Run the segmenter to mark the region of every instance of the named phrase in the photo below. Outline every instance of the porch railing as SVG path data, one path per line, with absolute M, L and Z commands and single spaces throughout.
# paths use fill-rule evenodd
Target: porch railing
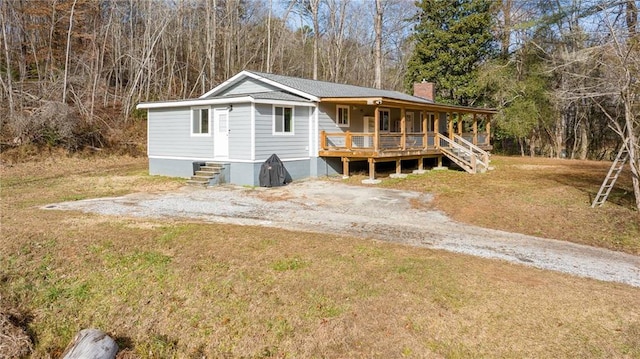
M 436 148 L 435 132 L 416 132 L 412 133 L 379 133 L 378 149 L 383 150 L 408 150 L 431 149 Z M 375 135 L 372 133 L 342 132 L 330 133 L 322 131 L 321 136 L 321 148 L 324 150 L 340 150 L 375 149 Z
M 472 143 L 463 137 L 456 135 L 454 137 L 454 142 L 460 145 L 476 155 L 484 166 L 487 168 L 489 163 L 489 153 L 483 150 Z
M 335 150 L 344 149 L 348 150 L 357 149 L 374 149 L 374 133 L 354 133 L 347 131 L 348 132 L 331 133 L 327 133 L 323 131 L 323 135 L 321 137 L 321 147 L 325 150 Z
M 380 133 L 376 149 L 376 141 L 374 133 L 342 132 L 329 133 L 322 130 L 320 140 L 321 149 L 326 151 L 337 150 L 364 150 L 368 151 L 385 150 L 392 151 L 396 150 L 400 151 L 405 150 L 424 150 L 435 149 L 442 145 L 446 145 L 442 141 L 437 139 L 443 135 L 436 132 L 396 133 Z M 453 141 L 465 147 L 475 150 L 479 158 L 483 161 L 488 160 L 488 153 L 476 146 L 488 145 L 488 136 L 484 133 L 477 133 L 477 145 L 473 144 L 473 133 L 465 133 L 461 136 L 455 134 Z
M 465 140 L 473 144 L 478 146 L 482 146 L 489 145 L 489 137 L 486 132 L 479 132 L 475 133 L 471 132 L 464 132 L 459 136 L 461 137 Z

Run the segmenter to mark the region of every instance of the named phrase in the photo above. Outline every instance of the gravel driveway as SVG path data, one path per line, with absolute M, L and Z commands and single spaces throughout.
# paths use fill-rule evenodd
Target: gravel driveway
M 370 187 L 351 186 L 333 182 L 308 180 L 277 188 L 248 188 L 233 186 L 222 186 L 206 189 L 186 187 L 174 192 L 157 194 L 137 193 L 120 197 L 85 200 L 48 205 L 42 208 L 61 210 L 77 210 L 108 215 L 159 218 L 181 218 L 244 225 L 258 225 L 305 231 L 351 235 L 490 258 L 607 281 L 619 282 L 640 288 L 640 257 L 593 247 L 482 228 L 453 221 L 441 212 L 427 209 L 432 197 L 428 194 Z

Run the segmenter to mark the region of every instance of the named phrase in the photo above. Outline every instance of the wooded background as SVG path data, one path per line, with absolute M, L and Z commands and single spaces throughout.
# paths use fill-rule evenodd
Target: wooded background
M 0 74 L 2 116 L 0 134 L 3 147 L 29 144 L 64 147 L 68 149 L 121 147 L 144 139 L 144 114 L 134 110 L 137 102 L 197 97 L 238 72 L 245 69 L 410 92 L 411 83 L 425 79 L 436 83 L 438 101 L 458 104 L 499 108 L 494 139 L 497 151 L 556 157 L 610 159 L 624 139 L 632 135 L 632 143 L 637 147 L 640 46 L 637 33 L 638 1 L 536 0 L 443 0 L 439 1 L 379 0 L 0 0 L 1 39 Z

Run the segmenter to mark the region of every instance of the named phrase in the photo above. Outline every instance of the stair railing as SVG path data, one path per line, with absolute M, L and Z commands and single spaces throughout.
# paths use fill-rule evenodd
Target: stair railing
M 467 147 L 478 156 L 481 163 L 486 169 L 489 167 L 489 153 L 480 148 L 462 137 L 454 134 L 454 140 L 459 143 Z
M 446 156 L 470 173 L 477 173 L 477 165 L 478 161 L 476 153 L 472 150 L 439 133 L 436 134 L 440 150 L 446 155 Z M 464 158 L 464 155 L 469 156 L 468 160 Z

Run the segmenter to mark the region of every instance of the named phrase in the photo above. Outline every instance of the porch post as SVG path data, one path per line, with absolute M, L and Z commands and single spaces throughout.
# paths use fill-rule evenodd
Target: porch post
M 435 115 L 434 124 L 434 130 L 433 128 L 434 133 L 439 134 L 440 126 L 439 127 L 440 115 L 442 113 L 438 112 L 435 112 L 434 117 Z M 434 145 L 437 149 L 439 146 L 439 142 L 440 140 L 436 137 L 438 136 L 434 136 Z
M 326 138 L 326 131 L 324 130 L 321 131 L 320 146 L 322 150 L 326 150 L 327 149 Z
M 348 129 L 345 134 L 345 146 L 347 150 L 351 150 L 352 148 L 352 135 L 350 131 Z
M 453 119 L 453 115 L 450 111 L 447 115 L 448 115 L 448 127 L 449 137 L 452 141 L 454 137 Z
M 478 137 L 478 132 L 477 119 L 477 115 L 475 112 L 473 115 L 473 144 L 475 145 L 479 144 L 477 143 Z
M 349 158 L 347 157 L 342 157 L 343 167 L 343 178 L 348 178 L 350 174 L 349 171 Z
M 491 125 L 491 119 L 492 115 L 491 114 L 487 114 L 486 119 L 486 134 L 485 145 L 490 145 L 490 139 L 491 131 L 490 133 Z
M 375 111 L 374 116 L 374 146 L 374 153 L 377 154 L 379 149 L 379 145 L 380 125 L 380 119 L 379 106 L 376 106 L 374 110 Z
M 406 118 L 405 107 L 401 107 L 401 148 L 403 151 L 406 150 Z
M 461 136 L 462 136 L 463 124 L 463 120 L 461 114 L 462 113 L 457 113 L 457 118 L 458 122 L 457 125 L 458 135 Z
M 426 149 L 428 148 L 428 130 L 427 123 L 428 123 L 426 110 L 425 112 L 424 110 L 421 112 L 422 116 L 422 123 L 423 143 L 423 148 Z
M 375 178 L 375 164 L 374 159 L 370 157 L 369 159 L 368 157 L 369 167 L 369 178 L 370 180 L 374 180 Z
M 424 157 L 419 157 L 418 164 L 418 171 L 420 172 L 424 171 Z
M 402 159 L 398 158 L 396 160 L 396 174 L 401 174 L 402 170 L 401 172 L 401 160 Z

